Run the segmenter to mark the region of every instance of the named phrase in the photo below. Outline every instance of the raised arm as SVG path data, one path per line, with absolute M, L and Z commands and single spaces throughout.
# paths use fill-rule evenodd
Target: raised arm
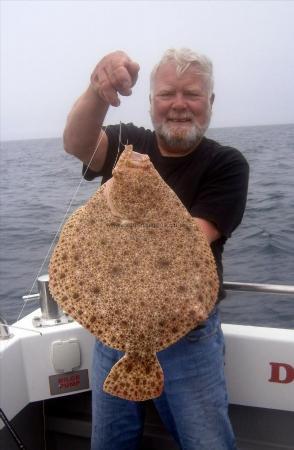
M 108 146 L 108 140 L 106 135 L 101 128 L 110 105 L 115 106 L 119 106 L 120 102 L 118 94 L 125 96 L 131 95 L 132 89 L 136 82 L 138 77 L 139 65 L 133 61 L 123 51 L 117 51 L 107 55 L 98 63 L 93 72 L 90 79 L 90 84 L 86 91 L 78 98 L 68 116 L 63 138 L 65 151 L 77 157 L 86 164 L 89 163 L 95 150 L 98 145 L 98 149 L 91 163 L 90 168 L 95 171 L 99 171 L 103 166 L 106 157 Z

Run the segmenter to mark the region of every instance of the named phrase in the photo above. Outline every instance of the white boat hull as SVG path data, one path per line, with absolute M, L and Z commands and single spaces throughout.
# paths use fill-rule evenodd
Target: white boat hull
M 78 380 L 73 376 L 79 371 L 88 371 L 89 381 L 91 377 L 91 362 L 94 337 L 87 331 L 75 322 L 63 325 L 41 328 L 33 328 L 31 319 L 41 312 L 37 310 L 14 325 L 31 330 L 27 331 L 17 328 L 12 328 L 14 336 L 7 340 L 0 341 L 0 389 L 1 407 L 8 419 L 12 419 L 29 403 L 85 391 L 78 383 L 70 387 L 71 380 Z M 228 386 L 230 404 L 273 409 L 294 412 L 294 331 L 290 330 L 250 326 L 222 324 L 226 344 L 225 367 Z M 81 352 L 81 364 L 73 372 L 67 373 L 66 377 L 55 369 L 52 360 L 52 344 L 57 343 L 63 343 L 71 340 L 78 342 Z M 57 375 L 57 381 L 60 386 L 60 392 L 52 394 L 49 381 L 53 375 Z M 0 429 L 4 426 L 0 420 Z

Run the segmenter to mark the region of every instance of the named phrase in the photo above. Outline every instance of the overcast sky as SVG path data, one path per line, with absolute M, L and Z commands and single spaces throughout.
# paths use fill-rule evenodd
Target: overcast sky
M 1 140 L 61 136 L 68 111 L 75 100 L 87 86 L 92 69 L 105 54 L 118 49 L 126 51 L 141 67 L 139 79 L 131 98 L 125 97 L 120 108 L 111 108 L 107 117 L 107 123 L 116 123 L 120 121 L 131 121 L 138 125 L 150 126 L 148 97 L 149 91 L 149 73 L 163 52 L 170 47 L 189 47 L 209 56 L 214 63 L 216 96 L 211 127 L 294 123 L 294 1 L 135 1 L 5 1 L 1 0 Z

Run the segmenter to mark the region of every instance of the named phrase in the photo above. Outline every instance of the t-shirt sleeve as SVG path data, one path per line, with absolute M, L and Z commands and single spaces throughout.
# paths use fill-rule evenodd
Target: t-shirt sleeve
M 99 176 L 103 176 L 103 182 L 110 178 L 111 178 L 114 165 L 117 160 L 127 144 L 133 144 L 135 149 L 136 144 L 140 142 L 141 129 L 130 123 L 127 124 L 115 125 L 110 125 L 106 127 L 103 127 L 108 139 L 108 148 L 105 162 L 102 168 L 99 172 L 95 172 L 83 165 L 82 172 L 83 176 L 86 180 L 90 181 Z
M 231 148 L 227 148 L 222 152 L 218 153 L 213 159 L 207 172 L 204 174 L 202 183 L 191 209 L 191 213 L 193 217 L 199 217 L 207 220 L 215 224 L 219 231 L 226 237 L 230 237 L 231 234 L 241 222 L 245 210 L 248 187 L 249 171 L 249 166 L 245 158 L 238 150 Z
M 113 165 L 114 166 L 116 154 L 120 153 L 121 149 L 120 140 L 120 125 L 111 125 L 103 128 L 108 138 L 109 143 L 105 162 L 101 170 L 96 172 L 87 167 L 84 163 L 82 169 L 82 174 L 84 178 L 88 181 L 90 181 L 97 177 L 102 176 L 105 178 L 110 178 L 112 169 Z M 116 153 L 114 152 L 116 148 Z

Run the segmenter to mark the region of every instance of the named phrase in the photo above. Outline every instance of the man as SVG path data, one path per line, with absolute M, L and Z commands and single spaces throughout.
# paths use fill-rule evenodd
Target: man
M 176 50 L 171 49 L 166 52 L 151 74 L 150 109 L 154 132 L 128 124 L 110 126 L 101 129 L 109 105 L 120 106 L 119 93 L 123 96 L 131 95 L 140 67 L 123 52 L 114 52 L 104 57 L 95 68 L 88 88 L 75 104 L 69 116 L 64 135 L 64 143 L 66 151 L 76 156 L 84 163 L 83 172 L 86 179 L 91 179 L 103 174 L 103 183 L 109 179 L 119 151 L 123 149 L 122 143 L 133 144 L 135 151 L 148 154 L 155 167 L 163 178 L 175 192 L 205 234 L 211 246 L 216 262 L 221 285 L 219 299 L 223 297 L 221 260 L 224 243 L 241 221 L 245 206 L 248 180 L 248 164 L 239 151 L 205 138 L 204 134 L 209 125 L 214 98 L 212 65 L 207 58 L 188 49 Z M 231 450 L 237 448 L 228 415 L 227 395 L 224 374 L 224 342 L 217 307 L 205 322 L 175 344 L 157 354 L 165 375 L 165 384 L 163 393 L 154 403 L 163 421 L 183 450 Z M 122 354 L 97 342 L 94 353 L 92 389 L 93 393 L 93 415 L 92 450 L 135 450 L 139 446 L 144 417 L 144 404 L 123 400 L 104 393 L 102 387 L 105 378 L 112 366 Z

